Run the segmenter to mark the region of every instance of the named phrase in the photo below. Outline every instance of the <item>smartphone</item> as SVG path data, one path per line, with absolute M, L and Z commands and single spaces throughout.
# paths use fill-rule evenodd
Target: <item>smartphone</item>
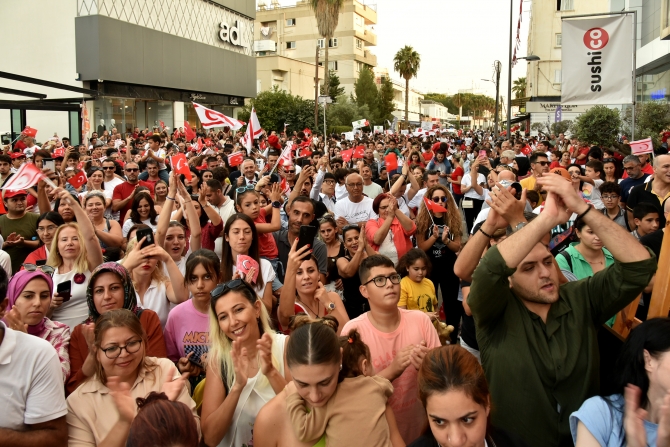
M 42 160 L 43 166 L 43 168 L 51 170 L 53 172 L 55 172 L 55 162 L 53 158 L 43 158 Z
M 71 281 L 69 280 L 58 284 L 56 290 L 59 296 L 63 297 L 63 303 L 67 302 L 70 300 L 71 296 Z
M 478 154 L 480 158 L 481 157 L 486 158 L 487 156 L 487 154 L 486 150 L 480 150 Z
M 144 248 L 150 245 L 154 245 L 154 236 L 153 232 L 151 228 L 144 228 L 146 229 L 141 229 L 136 232 L 136 238 L 139 242 L 142 238 L 146 237 L 146 240 L 142 243 L 141 248 Z
M 300 228 L 297 247 L 295 248 L 298 250 L 307 245 L 314 245 L 314 239 L 317 234 L 317 228 L 312 226 L 308 226 L 303 225 Z M 309 254 L 306 254 L 302 259 L 309 257 Z

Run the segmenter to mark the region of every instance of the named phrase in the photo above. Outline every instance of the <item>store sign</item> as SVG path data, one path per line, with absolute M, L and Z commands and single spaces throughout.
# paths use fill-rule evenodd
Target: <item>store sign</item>
M 190 95 L 191 101 L 206 100 L 206 97 L 203 95 L 193 93 L 191 94 Z
M 593 106 L 583 105 L 568 105 L 562 104 L 555 102 L 526 102 L 526 113 L 550 113 L 555 114 L 558 107 L 561 107 L 561 113 L 571 113 L 569 112 L 581 113 L 585 112 Z
M 661 89 L 650 92 L 650 99 L 653 100 L 664 100 L 666 96 L 666 88 Z
M 276 42 L 272 40 L 262 40 L 258 41 L 254 41 L 254 52 L 258 52 L 269 51 L 273 52 L 276 51 Z
M 236 46 L 244 46 L 241 37 L 242 33 L 240 29 L 243 25 L 243 23 L 236 20 L 231 28 L 228 23 L 224 22 L 220 23 L 219 39 L 223 42 L 226 42 Z

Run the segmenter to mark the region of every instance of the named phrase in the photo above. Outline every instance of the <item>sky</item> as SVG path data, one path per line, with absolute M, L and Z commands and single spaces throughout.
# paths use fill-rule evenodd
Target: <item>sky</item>
M 493 62 L 500 59 L 502 66 L 500 85 L 501 96 L 506 96 L 508 66 L 510 0 L 358 0 L 362 3 L 376 6 L 379 21 L 374 27 L 378 37 L 378 45 L 369 49 L 378 57 L 378 67 L 388 69 L 393 79 L 402 80 L 392 69 L 394 54 L 405 45 L 411 45 L 421 56 L 421 64 L 417 78 L 410 80 L 410 87 L 425 93 L 431 92 L 453 94 L 462 89 L 482 89 L 485 94 L 495 98 L 495 84 L 481 79 L 493 79 Z M 521 45 L 517 55 L 526 56 L 531 1 L 524 1 L 521 29 Z M 526 75 L 526 62 L 522 60 L 513 68 L 512 80 Z M 516 31 L 520 0 L 511 0 L 513 4 L 513 23 Z M 283 6 L 295 5 L 295 0 L 279 0 Z

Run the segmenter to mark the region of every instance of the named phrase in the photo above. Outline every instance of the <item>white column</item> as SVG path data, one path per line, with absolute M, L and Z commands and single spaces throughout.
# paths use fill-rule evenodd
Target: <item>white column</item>
M 173 123 L 174 128 L 182 127 L 185 120 L 184 113 L 184 102 L 176 101 L 173 104 L 173 119 L 174 125 Z

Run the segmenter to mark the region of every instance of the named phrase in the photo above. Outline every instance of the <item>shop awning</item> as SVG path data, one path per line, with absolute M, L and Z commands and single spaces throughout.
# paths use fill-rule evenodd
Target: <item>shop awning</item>
M 522 115 L 511 119 L 509 123 L 514 124 L 522 122 L 527 120 L 530 118 L 530 114 L 525 114 L 527 115 Z

